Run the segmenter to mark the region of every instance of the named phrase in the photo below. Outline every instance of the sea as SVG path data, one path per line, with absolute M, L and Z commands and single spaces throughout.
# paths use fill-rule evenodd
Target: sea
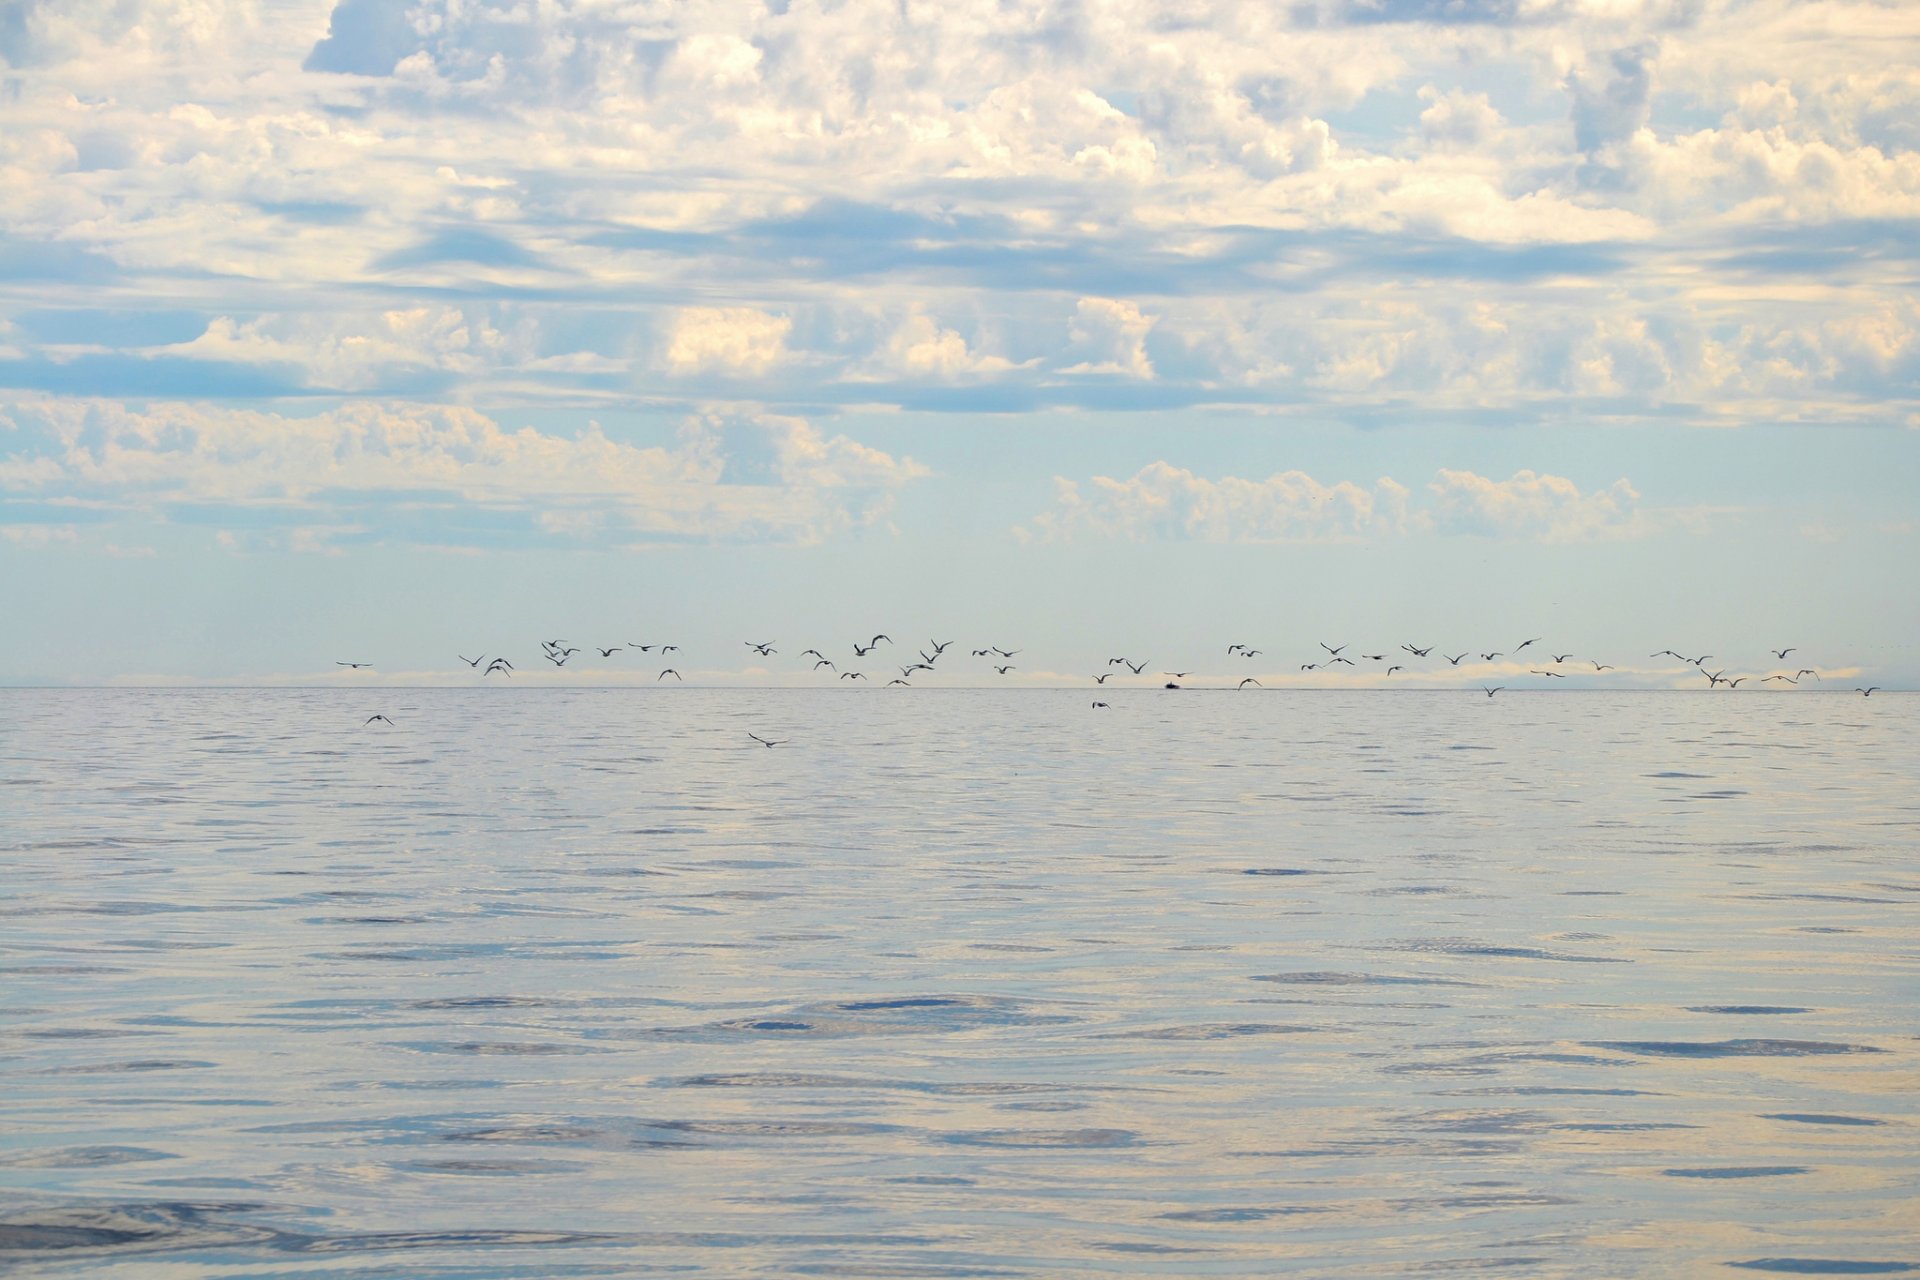
M 1920 1274 L 1920 695 L 1710 692 L 410 689 L 0 690 L 0 1274 L 145 1280 L 209 1277 L 935 1277 L 1500 1275 L 1562 1277 Z

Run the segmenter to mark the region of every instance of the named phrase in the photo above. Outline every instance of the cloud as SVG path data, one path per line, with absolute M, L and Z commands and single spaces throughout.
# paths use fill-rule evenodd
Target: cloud
M 1056 477 L 1056 505 L 1019 532 L 1024 538 L 1063 539 L 1086 536 L 1137 541 L 1168 539 L 1214 542 L 1266 542 L 1342 540 L 1403 531 L 1407 523 L 1407 490 L 1388 478 L 1368 489 L 1347 482 L 1325 485 L 1299 470 L 1280 473 L 1261 481 L 1229 477 L 1213 481 L 1164 462 L 1155 462 L 1126 480 L 1096 475 L 1087 485 Z
M 1646 532 L 1638 513 L 1639 494 L 1625 478 L 1604 489 L 1583 493 L 1571 479 L 1522 469 L 1508 480 L 1498 481 L 1470 472 L 1443 469 L 1427 487 L 1434 497 L 1431 512 L 1432 525 L 1440 532 L 1528 538 L 1557 542 L 1624 536 Z
M 925 469 L 794 417 L 714 410 L 687 419 L 672 447 L 635 445 L 610 438 L 595 424 L 573 436 L 505 426 L 465 407 L 362 403 L 303 417 L 188 403 L 156 404 L 139 410 L 110 401 L 18 401 L 4 408 L 7 450 L 0 454 L 0 503 L 57 501 L 157 514 L 225 511 L 264 527 L 329 533 L 449 544 L 514 530 L 609 543 L 654 539 L 811 541 L 884 519 L 900 489 Z
M 744 307 L 685 307 L 676 315 L 666 353 L 667 366 L 675 373 L 685 374 L 714 369 L 751 375 L 762 374 L 786 357 L 786 341 L 793 328 L 792 319 Z
M 1057 477 L 1055 506 L 1015 532 L 1023 539 L 1062 540 L 1080 537 L 1237 543 L 1349 540 L 1429 532 L 1445 535 L 1468 534 L 1561 542 L 1645 535 L 1656 527 L 1639 508 L 1639 495 L 1624 478 L 1606 489 L 1584 493 L 1566 478 L 1523 470 L 1503 482 L 1465 471 L 1443 470 L 1426 487 L 1431 499 L 1422 505 L 1408 488 L 1385 476 L 1368 488 L 1349 482 L 1324 483 L 1300 471 L 1281 472 L 1263 480 L 1229 477 L 1212 479 L 1157 461 L 1126 480 L 1097 475 L 1085 484 Z
M 1137 305 L 1129 301 L 1090 297 L 1078 299 L 1070 328 L 1073 352 L 1083 358 L 1060 371 L 1069 374 L 1115 375 L 1145 380 L 1154 378 L 1154 370 L 1145 348 L 1145 341 L 1157 318 L 1143 313 Z

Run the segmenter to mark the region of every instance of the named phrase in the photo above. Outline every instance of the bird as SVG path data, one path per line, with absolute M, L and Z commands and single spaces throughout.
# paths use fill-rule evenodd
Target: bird
M 393 722 L 386 716 L 382 714 L 375 714 L 368 717 L 363 726 L 371 724 L 375 722 L 380 722 L 392 725 Z
M 335 661 L 335 664 L 353 669 L 370 668 L 372 663 Z
M 1728 684 L 1729 688 L 1737 688 L 1738 684 L 1747 679 L 1749 677 L 1728 678 L 1724 683 Z
M 682 676 L 674 668 L 668 668 L 661 671 L 656 678 L 656 682 L 663 679 L 668 675 L 673 675 L 678 680 L 684 681 Z
M 954 642 L 940 642 L 936 640 L 930 641 L 934 648 L 934 656 L 937 658 L 947 648 Z
M 1263 651 L 1253 648 L 1242 647 L 1241 656 L 1244 658 L 1250 658 L 1261 654 Z
M 467 659 L 462 655 L 457 655 L 462 661 L 467 663 L 471 667 L 477 668 L 480 661 L 484 659 L 485 655 L 483 654 L 473 659 Z
M 594 646 L 603 658 L 609 658 L 623 646 L 615 646 L 611 648 L 601 648 L 598 646 Z
M 904 679 L 897 678 L 889 681 L 889 687 L 896 685 L 911 687 L 908 681 Z
M 1097 685 L 1103 685 L 1105 680 L 1111 676 L 1111 672 L 1097 674 L 1092 677 L 1095 681 Z
M 1603 664 L 1594 659 L 1593 664 L 1596 672 L 1611 669 L 1615 669 L 1611 664 Z
M 1355 665 L 1352 661 L 1343 657 L 1333 657 L 1324 665 L 1331 665 L 1338 663 L 1351 666 Z
M 1003 658 L 1010 658 L 1020 652 L 1019 650 L 1009 651 L 1003 649 L 995 648 L 991 651 Z
M 806 650 L 803 650 L 799 656 L 812 656 L 821 661 L 826 661 L 825 656 L 815 649 L 810 648 Z
M 1149 660 L 1143 660 L 1137 664 L 1129 662 L 1126 664 L 1134 675 L 1139 675 Z
M 1315 663 L 1305 663 L 1300 666 L 1300 671 L 1309 671 L 1316 670 L 1319 664 Z
M 627 647 L 635 649 L 643 653 L 649 652 L 657 646 L 653 644 L 640 644 L 629 642 Z
M 1812 675 L 1817 679 L 1823 678 L 1813 669 L 1801 669 L 1795 673 L 1796 677 L 1808 675 Z
M 678 651 L 679 645 L 665 644 L 660 646 L 660 651 L 663 655 L 667 653 Z
M 869 643 L 870 648 L 876 646 L 881 642 L 893 643 L 891 637 L 885 634 L 876 634 Z
M 1691 659 L 1681 659 L 1684 661 L 1689 661 L 1694 665 L 1699 666 L 1714 656 L 1710 654 L 1704 654 L 1697 658 Z
M 488 676 L 498 673 L 504 673 L 510 677 L 514 668 L 510 661 L 503 658 L 494 658 L 482 674 Z
M 857 657 L 865 657 L 877 646 L 873 645 L 862 646 L 857 641 L 852 646 Z
M 919 655 L 923 661 L 930 664 L 936 661 L 939 655 L 937 651 L 933 654 L 928 654 L 924 651 L 920 651 Z
M 839 678 L 843 680 L 850 679 L 866 679 L 863 673 L 856 671 L 850 672 L 840 673 Z
M 1464 651 L 1462 654 L 1450 657 L 1446 655 L 1442 655 L 1450 665 L 1457 666 L 1463 658 L 1469 655 Z
M 1244 646 L 1240 644 L 1232 644 L 1227 647 L 1226 652 L 1230 655 L 1242 649 Z
M 1263 688 L 1258 680 L 1253 677 L 1245 677 L 1236 688 L 1243 688 L 1250 684 Z
M 1184 679 L 1192 673 L 1187 672 L 1163 672 L 1160 674 L 1176 679 Z
M 1385 674 L 1389 676 L 1394 673 L 1405 668 L 1399 665 L 1395 665 L 1388 668 Z
M 1003 676 L 1008 672 L 1016 668 L 1011 665 L 995 666 L 997 673 Z
M 1538 675 L 1556 678 L 1565 678 L 1564 674 L 1548 670 L 1544 670 L 1530 669 L 1530 673 Z
M 754 642 L 743 642 L 749 647 L 755 650 L 759 656 L 769 656 L 777 651 L 773 648 L 774 642 L 767 642 L 763 644 Z
M 1797 678 L 1781 674 L 1777 674 L 1763 678 L 1762 683 L 1778 680 L 1798 685 Z
M 822 658 L 814 664 L 813 669 L 817 670 L 822 666 L 836 669 L 834 663 L 827 659 Z
M 775 746 L 782 744 L 788 740 L 767 740 L 749 731 L 747 736 L 769 749 Z
M 563 667 L 568 659 L 568 655 L 563 653 L 557 653 L 553 651 L 546 651 L 545 656 L 558 667 Z
M 1109 708 L 1110 704 L 1100 701 L 1093 701 L 1090 706 L 1095 709 L 1105 708 Z
M 1790 653 L 1796 651 L 1795 646 L 1777 650 L 1770 650 L 1777 659 L 1783 660 Z
M 1483 661 L 1491 661 L 1500 656 L 1504 656 L 1502 650 L 1488 653 L 1482 653 L 1481 657 Z
M 995 652 L 991 647 L 985 648 L 975 649 L 971 651 L 971 656 L 987 656 Z
M 1864 688 L 1856 687 L 1856 691 L 1861 693 L 1865 696 L 1869 696 L 1880 688 L 1878 685 L 1872 687 Z
M 910 675 L 914 670 L 926 670 L 931 671 L 935 669 L 932 666 L 924 663 L 919 663 L 906 666 L 901 668 L 903 678 Z
M 1385 660 L 1387 655 L 1383 654 L 1377 655 L 1369 655 L 1363 654 L 1361 656 L 1369 660 L 1378 661 Z
M 1502 691 L 1505 687 L 1493 687 L 1489 688 L 1483 687 L 1486 694 L 1490 699 L 1498 692 Z
M 1540 637 L 1536 637 L 1523 642 L 1516 647 L 1515 654 L 1541 639 Z
M 1400 647 L 1417 657 L 1425 657 L 1430 653 L 1433 646 L 1429 646 L 1426 648 L 1419 648 L 1409 644 L 1404 644 Z
M 1329 654 L 1337 657 L 1340 653 L 1347 645 L 1343 645 L 1337 648 L 1325 644 L 1325 642 L 1319 642 L 1321 648 L 1328 650 Z
M 1570 654 L 1552 655 L 1552 660 L 1555 665 L 1562 663 L 1574 655 Z
M 1123 665 L 1128 664 L 1129 660 L 1124 657 L 1114 657 L 1108 659 L 1106 665 L 1110 666 L 1115 665 Z

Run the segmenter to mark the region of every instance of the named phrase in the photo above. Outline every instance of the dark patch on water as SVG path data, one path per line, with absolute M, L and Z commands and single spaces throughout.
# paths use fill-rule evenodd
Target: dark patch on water
M 1714 1042 L 1659 1041 L 1629 1041 L 1589 1042 L 1592 1047 L 1648 1056 L 1706 1058 L 1759 1057 L 1795 1057 L 1882 1053 L 1886 1050 L 1868 1046 L 1834 1042 L 1743 1038 Z
M 1252 975 L 1250 980 L 1284 984 L 1340 986 L 1395 985 L 1473 986 L 1478 984 L 1453 979 L 1413 977 L 1329 971 L 1304 971 L 1298 972 Z
M 1385 944 L 1379 949 L 1421 953 L 1471 957 L 1525 959 L 1575 963 L 1632 963 L 1624 958 L 1552 951 L 1541 948 L 1491 944 L 1459 939 L 1427 939 Z
M 1729 1167 L 1670 1168 L 1662 1170 L 1662 1175 L 1668 1177 L 1706 1179 L 1742 1179 L 1790 1176 L 1810 1172 L 1805 1166 L 1727 1166 Z
M 1879 1119 L 1833 1114 L 1811 1113 L 1768 1113 L 1761 1117 L 1787 1122 L 1815 1125 L 1848 1126 L 1880 1126 L 1887 1123 Z
M 1711 1005 L 1707 1006 L 1688 1006 L 1687 1011 L 1699 1013 L 1741 1015 L 1781 1015 L 1806 1013 L 1814 1011 L 1808 1007 L 1761 1005 Z
M 1920 1263 L 1872 1260 L 1848 1260 L 1778 1257 L 1729 1262 L 1730 1267 L 1777 1273 L 1808 1275 L 1869 1275 L 1902 1274 L 1920 1271 Z
M 1272 1219 L 1327 1212 L 1326 1208 L 1307 1206 L 1280 1206 L 1276 1207 L 1226 1207 L 1206 1209 L 1192 1209 L 1169 1212 L 1158 1215 L 1162 1220 L 1211 1224 L 1226 1224 L 1264 1221 Z
M 0 1167 L 27 1168 L 92 1168 L 134 1163 L 169 1160 L 179 1158 L 173 1153 L 138 1147 L 120 1146 L 81 1146 L 19 1153 L 0 1158 Z
M 953 1145 L 1026 1149 L 1111 1149 L 1135 1146 L 1140 1143 L 1139 1135 L 1129 1130 L 1108 1128 L 1082 1128 L 1078 1129 L 1026 1129 L 962 1131 L 937 1134 L 938 1140 Z
M 1321 1030 L 1314 1026 L 1290 1024 L 1245 1023 L 1201 1024 L 1164 1027 L 1105 1033 L 1095 1038 L 1106 1039 L 1132 1039 L 1165 1041 L 1188 1040 L 1218 1040 L 1239 1037 L 1305 1033 Z

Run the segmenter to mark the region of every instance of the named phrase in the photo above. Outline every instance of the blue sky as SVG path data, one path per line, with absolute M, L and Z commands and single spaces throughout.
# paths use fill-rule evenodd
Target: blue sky
M 470 680 L 453 650 L 537 657 L 537 640 L 679 639 L 696 683 L 813 682 L 790 655 L 885 629 L 1024 650 L 1009 676 L 952 665 L 936 683 L 1079 681 L 1118 651 L 1223 678 L 1379 684 L 1378 671 L 1300 672 L 1321 641 L 1498 651 L 1528 637 L 1618 667 L 1590 684 L 1699 684 L 1652 649 L 1716 652 L 1734 672 L 1769 673 L 1773 646 L 1846 681 L 1920 682 L 1920 8 L 1817 0 L 1321 0 L 1285 7 L 1179 0 L 1054 3 L 234 0 L 7 0 L 0 17 L 0 564 L 12 606 L 0 639 L 0 681 L 340 680 L 335 658 L 373 659 L 379 680 Z M 1524 678 L 1527 663 L 1427 663 L 1392 678 L 1438 684 Z M 648 681 L 637 655 L 525 679 Z M 749 664 L 744 638 L 781 640 L 781 659 Z M 1223 656 L 1241 640 L 1267 651 L 1253 666 Z

